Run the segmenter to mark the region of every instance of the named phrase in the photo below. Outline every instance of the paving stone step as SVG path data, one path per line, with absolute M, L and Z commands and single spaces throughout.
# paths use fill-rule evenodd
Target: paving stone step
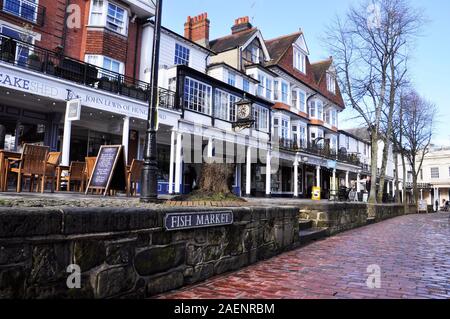
M 312 229 L 302 230 L 299 233 L 300 239 L 300 243 L 303 245 L 309 243 L 313 241 L 316 241 L 326 237 L 327 235 L 327 228 L 310 228 Z
M 300 231 L 307 230 L 313 228 L 313 222 L 312 220 L 300 219 L 299 222 L 299 229 Z

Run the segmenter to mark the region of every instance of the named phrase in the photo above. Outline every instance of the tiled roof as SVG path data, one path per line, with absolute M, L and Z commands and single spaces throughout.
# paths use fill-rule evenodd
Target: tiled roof
M 311 64 L 311 69 L 313 73 L 316 83 L 320 83 L 323 77 L 331 66 L 332 64 L 332 59 L 328 59 L 326 60 L 314 63 Z
M 210 49 L 217 53 L 223 52 L 243 46 L 258 30 L 255 28 L 251 29 L 227 36 L 210 41 Z
M 271 61 L 266 64 L 269 66 L 278 64 L 287 52 L 294 42 L 298 39 L 302 32 L 297 32 L 292 34 L 265 41 L 267 48 L 272 59 Z

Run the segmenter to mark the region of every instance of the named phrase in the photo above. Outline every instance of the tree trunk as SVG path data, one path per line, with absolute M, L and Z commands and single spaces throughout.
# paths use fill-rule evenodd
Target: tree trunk
M 406 198 L 407 196 L 407 187 L 406 189 L 407 174 L 406 163 L 404 154 L 402 154 L 402 158 L 403 174 L 403 199 L 404 213 L 407 214 L 408 212 L 408 202 Z
M 413 176 L 413 186 L 414 200 L 414 204 L 418 205 L 419 201 L 419 194 L 417 182 L 417 174 L 414 173 Z
M 398 160 L 398 154 L 394 152 L 394 159 L 395 171 L 394 176 L 395 182 L 394 180 L 395 188 L 395 201 L 396 203 L 400 203 L 400 198 L 399 193 L 400 195 L 399 184 L 399 176 L 398 169 L 399 165 Z M 395 151 L 397 149 L 395 145 Z M 395 144 L 395 142 L 393 143 Z
M 377 197 L 378 204 L 383 202 L 383 198 L 385 186 L 385 180 L 387 163 L 389 147 L 390 146 L 387 141 L 389 139 L 384 139 L 384 146 L 382 158 L 382 164 L 380 172 L 380 184 L 379 191 Z
M 199 184 L 199 192 L 207 194 L 232 194 L 232 189 L 235 165 L 231 164 L 222 164 L 214 163 L 210 164 L 206 163 L 203 165 L 200 179 Z
M 377 176 L 378 156 L 378 133 L 376 127 L 373 127 L 371 133 L 371 183 L 370 194 L 368 202 L 372 204 L 377 204 L 376 187 Z

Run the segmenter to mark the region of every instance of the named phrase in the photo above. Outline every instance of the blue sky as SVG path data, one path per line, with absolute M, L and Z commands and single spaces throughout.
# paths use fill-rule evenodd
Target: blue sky
M 236 18 L 248 15 L 254 25 L 261 29 L 264 37 L 268 39 L 295 32 L 300 28 L 304 30 L 312 61 L 323 59 L 330 55 L 320 40 L 328 23 L 336 14 L 343 15 L 351 4 L 359 0 L 280 0 L 276 1 L 270 0 L 163 0 L 163 25 L 183 35 L 184 23 L 188 15 L 194 16 L 203 12 L 207 12 L 211 21 L 211 39 L 230 34 L 230 29 Z M 419 39 L 410 64 L 411 77 L 418 92 L 437 105 L 439 111 L 434 142 L 440 144 L 450 145 L 450 81 L 448 81 L 450 73 L 450 0 L 411 0 L 411 4 L 422 9 L 429 21 L 424 27 L 423 36 Z M 342 114 L 340 124 L 342 128 L 354 127 L 356 121 L 347 119 L 354 118 L 353 110 L 347 110 Z

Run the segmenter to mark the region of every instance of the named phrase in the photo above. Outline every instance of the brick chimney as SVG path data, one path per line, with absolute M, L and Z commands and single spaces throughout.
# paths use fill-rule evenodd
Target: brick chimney
M 195 17 L 188 16 L 185 25 L 185 38 L 190 39 L 190 40 L 199 44 L 207 48 L 209 47 L 209 42 L 210 22 L 207 13 L 203 13 Z
M 247 16 L 243 17 L 242 17 L 235 20 L 235 23 L 233 27 L 232 28 L 232 34 L 234 34 L 242 32 L 253 28 L 252 24 L 249 21 L 249 17 Z

